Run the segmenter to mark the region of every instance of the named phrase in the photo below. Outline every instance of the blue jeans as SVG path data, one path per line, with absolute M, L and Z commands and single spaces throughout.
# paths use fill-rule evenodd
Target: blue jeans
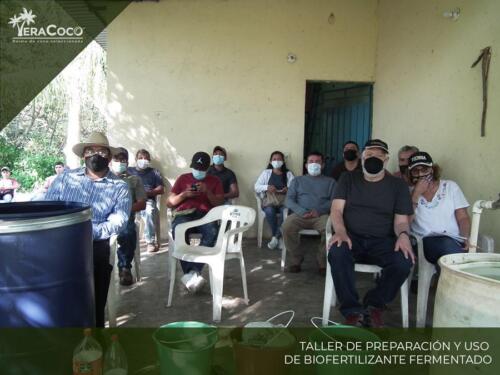
M 407 278 L 412 266 L 411 259 L 406 259 L 401 251 L 394 251 L 396 239 L 391 237 L 383 238 L 365 238 L 353 235 L 349 235 L 352 242 L 352 251 L 345 242 L 339 247 L 333 245 L 329 250 L 328 257 L 337 296 L 340 303 L 340 311 L 345 316 L 364 312 L 364 307 L 371 306 L 379 308 L 383 308 L 395 298 L 401 286 Z M 359 299 L 355 284 L 355 275 L 354 266 L 355 262 L 378 265 L 382 268 L 382 272 L 375 288 L 367 292 L 363 301 L 363 305 L 359 303 Z
M 141 217 L 144 221 L 145 224 L 144 229 L 144 236 L 147 244 L 154 244 L 156 239 L 158 245 L 160 240 L 156 237 L 156 230 L 155 230 L 157 223 L 159 226 L 159 213 L 156 202 L 156 199 L 149 198 L 146 203 L 146 208 L 140 212 Z
M 134 257 L 135 250 L 136 246 L 137 236 L 135 222 L 135 215 L 132 215 L 127 224 L 125 228 L 120 233 L 117 238 L 117 247 L 118 265 L 119 269 L 126 268 L 131 270 L 131 264 Z
M 285 207 L 283 206 L 268 206 L 262 208 L 265 214 L 267 222 L 269 223 L 272 232 L 272 236 L 279 238 L 281 237 L 281 226 L 283 222 L 284 211 Z
M 439 258 L 445 255 L 466 252 L 463 248 L 461 243 L 449 237 L 445 236 L 437 236 L 433 237 L 423 237 L 423 245 L 424 255 L 429 263 L 436 264 Z
M 208 223 L 201 226 L 192 228 L 187 231 L 185 241 L 189 241 L 188 234 L 199 233 L 202 235 L 200 246 L 213 247 L 216 242 L 219 229 L 219 225 L 215 220 L 214 222 Z M 176 216 L 172 223 L 172 234 L 175 240 L 175 229 L 178 224 L 184 223 L 200 219 L 206 215 L 206 213 L 198 211 L 196 211 L 188 215 Z M 200 263 L 183 261 L 180 261 L 182 269 L 185 274 L 194 271 L 201 273 L 204 264 Z

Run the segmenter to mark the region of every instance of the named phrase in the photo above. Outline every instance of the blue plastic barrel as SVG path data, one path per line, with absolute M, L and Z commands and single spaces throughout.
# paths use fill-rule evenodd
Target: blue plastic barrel
M 82 327 L 95 325 L 93 270 L 91 212 L 89 207 L 75 202 L 51 202 L 47 201 L 0 204 L 0 327 Z

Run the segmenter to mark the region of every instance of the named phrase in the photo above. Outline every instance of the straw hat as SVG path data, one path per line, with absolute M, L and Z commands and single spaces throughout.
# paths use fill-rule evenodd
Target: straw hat
M 110 150 L 111 155 L 117 154 L 120 150 L 117 148 L 111 147 L 107 138 L 103 133 L 99 132 L 92 132 L 86 142 L 79 143 L 73 146 L 72 151 L 81 158 L 83 156 L 83 152 L 86 147 L 97 146 L 101 146 L 106 148 Z

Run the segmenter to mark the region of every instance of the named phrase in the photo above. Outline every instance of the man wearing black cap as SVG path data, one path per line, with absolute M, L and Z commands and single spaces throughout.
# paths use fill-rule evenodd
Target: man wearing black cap
M 207 173 L 214 176 L 218 177 L 221 181 L 223 185 L 225 203 L 229 203 L 231 200 L 239 197 L 239 190 L 237 180 L 235 173 L 224 165 L 224 162 L 227 161 L 227 153 L 225 149 L 220 146 L 216 146 L 213 151 L 212 161 L 213 163 L 208 170 Z
M 335 234 L 329 244 L 328 260 L 331 266 L 336 293 L 340 303 L 340 310 L 346 319 L 345 323 L 351 325 L 366 325 L 377 327 L 383 327 L 382 312 L 385 305 L 393 300 L 407 277 L 415 260 L 409 238 L 409 215 L 413 214 L 412 203 L 408 188 L 404 181 L 389 174 L 385 169 L 388 159 L 388 147 L 386 143 L 377 139 L 367 141 L 362 156 L 362 171 L 347 172 L 342 175 L 335 188 L 331 211 L 331 218 Z M 382 273 L 375 288 L 369 291 L 361 305 L 356 291 L 354 266 L 355 262 L 374 264 L 382 267 Z
M 224 195 L 222 183 L 219 178 L 207 174 L 211 159 L 207 153 L 203 152 L 198 152 L 193 155 L 191 166 L 191 173 L 187 173 L 178 177 L 167 199 L 167 206 L 174 209 L 173 215 L 174 219 L 172 223 L 172 232 L 175 236 L 175 228 L 178 224 L 200 219 L 206 215 L 210 209 L 224 203 Z M 182 261 L 181 264 L 184 274 L 181 280 L 189 291 L 194 292 L 200 289 L 204 285 L 204 280 L 200 275 L 204 264 Z M 218 228 L 217 223 L 209 223 L 196 228 L 196 232 L 202 233 L 201 246 L 214 247 L 217 238 Z

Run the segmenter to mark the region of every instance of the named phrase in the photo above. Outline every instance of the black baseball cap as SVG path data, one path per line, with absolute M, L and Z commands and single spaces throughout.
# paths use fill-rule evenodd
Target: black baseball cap
M 221 146 L 215 146 L 213 150 L 213 154 L 214 153 L 217 151 L 219 151 L 223 153 L 225 158 L 226 156 L 227 158 L 227 153 L 225 149 Z
M 409 170 L 419 165 L 427 166 L 428 167 L 432 167 L 433 165 L 433 161 L 431 157 L 427 152 L 424 152 L 420 151 L 422 152 L 417 152 L 412 155 L 409 159 L 409 163 L 408 166 Z
M 379 139 L 372 139 L 367 141 L 364 147 L 364 149 L 378 148 L 381 149 L 387 153 L 389 153 L 389 151 L 387 143 Z
M 127 158 L 128 160 L 128 153 L 127 149 L 126 149 L 123 147 L 118 147 L 117 149 L 116 147 L 116 152 L 114 156 L 125 155 Z
M 192 159 L 192 163 L 191 161 L 190 167 L 195 169 L 197 170 L 204 171 L 208 170 L 209 167 L 211 162 L 211 157 L 205 152 L 197 152 L 193 155 Z

